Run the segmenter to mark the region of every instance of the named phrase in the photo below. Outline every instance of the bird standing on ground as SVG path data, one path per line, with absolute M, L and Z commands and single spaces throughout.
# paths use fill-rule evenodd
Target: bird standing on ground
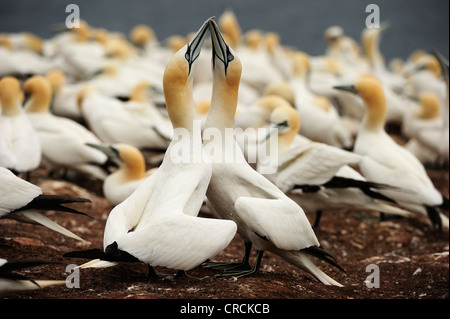
M 300 118 L 298 114 L 292 107 L 281 105 L 272 112 L 271 119 L 271 133 L 277 131 L 276 135 L 278 146 L 278 153 L 272 154 L 278 158 L 270 162 L 276 163 L 276 167 L 269 173 L 264 175 L 296 202 L 308 213 L 316 213 L 316 219 L 312 227 L 317 229 L 323 211 L 338 209 L 374 210 L 397 215 L 408 216 L 412 214 L 393 205 L 392 200 L 377 192 L 377 189 L 389 188 L 389 186 L 366 181 L 352 166 L 357 166 L 362 157 L 358 155 L 327 144 L 309 141 L 293 143 L 300 125 Z M 259 165 L 256 170 L 261 171 Z
M 327 253 L 319 247 L 319 243 L 302 209 L 279 189 L 268 180 L 250 167 L 234 138 L 232 127 L 237 104 L 237 97 L 242 67 L 240 60 L 232 48 L 227 45 L 216 23 L 210 19 L 210 30 L 213 43 L 213 68 L 214 78 L 213 91 L 210 110 L 207 117 L 204 135 L 204 149 L 212 164 L 212 176 L 207 192 L 208 202 L 212 211 L 221 218 L 235 221 L 238 227 L 238 232 L 245 244 L 245 252 L 243 261 L 237 266 L 244 266 L 245 270 L 232 269 L 224 274 L 238 277 L 258 273 L 264 251 L 268 250 L 282 257 L 291 263 L 313 275 L 316 279 L 327 285 L 342 286 L 318 268 L 308 257 L 308 253 L 318 256 L 330 263 L 337 265 Z M 248 270 L 250 267 L 248 261 L 252 244 L 257 252 L 257 257 L 252 269 Z M 220 134 L 220 138 L 207 138 L 209 133 Z M 216 264 L 207 263 L 211 268 Z
M 382 194 L 396 201 L 398 205 L 418 214 L 428 215 L 434 227 L 439 229 L 443 227 L 448 229 L 448 218 L 438 209 L 445 202 L 442 195 L 434 186 L 423 166 L 415 156 L 397 143 L 387 134 L 384 128 L 386 121 L 386 99 L 381 85 L 378 80 L 372 77 L 363 77 L 353 85 L 334 87 L 337 89 L 350 91 L 361 96 L 366 106 L 366 112 L 360 127 L 355 143 L 354 152 L 363 156 L 359 166 L 363 175 L 370 181 L 378 183 L 383 183 L 397 187 L 397 189 L 391 189 L 379 190 Z
M 194 105 L 192 92 L 193 80 L 193 69 L 209 27 L 208 19 L 190 42 L 177 52 L 168 63 L 164 76 L 164 91 L 168 113 L 175 131 L 174 136 L 166 152 L 163 162 L 156 172 L 149 177 L 124 201 L 113 209 L 109 215 L 104 232 L 104 251 L 73 252 L 65 255 L 69 257 L 93 256 L 108 262 L 108 266 L 121 261 L 139 261 L 147 263 L 150 267 L 159 266 L 184 271 L 189 270 L 214 257 L 230 243 L 236 233 L 236 225 L 233 221 L 197 217 L 211 176 L 211 165 L 203 160 L 201 153 L 201 130 L 194 131 Z M 95 261 L 89 265 L 99 264 Z M 105 262 L 98 262 L 103 266 Z

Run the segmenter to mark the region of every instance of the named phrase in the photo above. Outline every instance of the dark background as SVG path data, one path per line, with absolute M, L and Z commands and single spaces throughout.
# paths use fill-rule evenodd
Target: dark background
M 373 3 L 379 5 L 381 21 L 388 20 L 392 25 L 382 39 L 381 49 L 388 61 L 395 57 L 407 58 L 414 50 L 437 48 L 448 58 L 449 20 L 449 0 L 383 0 L 373 1 L 351 0 L 218 0 L 97 0 L 93 1 L 81 0 L 68 1 L 64 0 L 0 0 L 0 32 L 13 32 L 28 31 L 45 38 L 52 37 L 51 28 L 57 24 L 63 24 L 68 15 L 65 11 L 67 4 L 74 3 L 80 7 L 80 17 L 95 27 L 102 27 L 112 30 L 128 33 L 135 24 L 144 23 L 151 25 L 161 41 L 174 34 L 185 35 L 192 31 L 196 31 L 203 21 L 211 16 L 219 16 L 226 9 L 233 9 L 244 31 L 255 28 L 278 32 L 281 36 L 283 44 L 293 46 L 312 55 L 322 54 L 326 48 L 322 33 L 329 25 L 341 25 L 346 33 L 359 41 L 361 32 L 365 25 L 365 20 L 368 14 L 364 11 L 368 4 Z

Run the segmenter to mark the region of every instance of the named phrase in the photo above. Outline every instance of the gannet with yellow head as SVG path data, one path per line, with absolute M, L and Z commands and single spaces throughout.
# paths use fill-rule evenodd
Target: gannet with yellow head
M 139 148 L 143 148 L 161 151 L 165 151 L 170 143 L 170 137 L 172 133 L 172 126 L 170 122 L 157 107 L 148 96 L 153 85 L 147 81 L 143 81 L 136 84 L 130 94 L 130 100 L 124 102 L 114 97 L 107 96 L 100 92 L 98 88 L 87 86 L 79 91 L 77 98 L 77 102 L 81 114 L 91 131 L 95 133 L 100 139 L 104 143 L 112 144 L 117 143 L 124 143 L 132 145 Z
M 391 214 L 410 216 L 409 212 L 392 205 L 393 201 L 377 192 L 377 188 L 387 188 L 388 186 L 369 182 L 350 166 L 357 166 L 362 157 L 356 154 L 327 144 L 305 140 L 295 142 L 301 124 L 300 117 L 294 108 L 282 105 L 275 108 L 271 115 L 271 130 L 278 139 L 278 153 L 273 155 L 278 156 L 277 164 L 272 173 L 266 174 L 257 165 L 257 170 L 261 172 L 278 187 L 294 200 L 308 213 L 316 213 L 316 220 L 312 228 L 317 228 L 323 211 L 339 209 L 376 210 Z
M 77 103 L 77 96 L 79 92 L 84 86 L 83 82 L 70 83 L 67 78 L 67 74 L 63 70 L 59 69 L 55 69 L 48 72 L 45 76 L 49 81 L 51 85 L 52 91 L 52 95 L 51 112 L 56 115 L 66 117 L 76 121 L 81 121 L 82 117 L 79 109 Z
M 193 79 L 193 70 L 203 43 L 208 32 L 210 18 L 203 25 L 190 42 L 174 54 L 167 66 L 164 75 L 164 92 L 167 110 L 174 128 L 179 134 L 175 134 L 167 150 L 161 166 L 150 176 L 125 200 L 114 208 L 109 215 L 104 232 L 104 252 L 98 252 L 98 258 L 111 262 L 130 261 L 141 261 L 153 266 L 158 266 L 185 271 L 194 268 L 206 260 L 214 257 L 230 243 L 236 233 L 236 224 L 231 221 L 196 217 L 202 204 L 211 174 L 211 165 L 203 160 L 196 162 L 190 160 L 197 155 L 202 158 L 201 154 L 195 154 L 191 152 L 201 152 L 201 132 L 194 132 L 194 105 L 192 93 Z M 74 252 L 66 256 L 86 256 L 86 252 Z M 180 151 L 183 159 L 179 160 Z M 199 145 L 199 149 L 194 146 Z
M 308 87 L 308 76 L 311 71 L 311 61 L 309 55 L 303 52 L 297 52 L 292 56 L 293 64 L 293 74 L 289 82 L 295 94 L 295 107 L 299 113 L 303 123 L 300 129 L 301 134 L 312 140 L 328 144 L 342 148 L 351 148 L 353 143 L 353 138 L 352 133 L 344 124 L 336 108 L 328 98 L 314 94 Z
M 54 115 L 49 111 L 50 107 L 52 95 L 52 89 L 48 79 L 43 76 L 33 76 L 24 83 L 24 91 L 30 95 L 30 99 L 25 103 L 25 110 L 34 128 L 38 134 L 42 149 L 42 163 L 51 170 L 62 168 L 71 169 L 94 177 L 103 180 L 107 174 L 103 166 L 107 160 L 107 156 L 101 152 L 88 147 L 85 143 L 90 143 L 99 144 L 102 142 L 94 134 L 81 124 L 71 119 Z
M 18 172 L 28 172 L 37 168 L 41 162 L 41 154 L 42 150 L 40 140 L 38 136 L 22 106 L 24 94 L 20 86 L 20 82 L 14 77 L 7 76 L 0 79 L 0 100 L 1 120 L 2 128 L 1 126 L 2 153 L 0 156 L 2 164 L 6 167 Z
M 409 139 L 405 146 L 413 154 L 425 165 L 438 163 L 438 158 L 440 153 L 440 149 L 443 143 L 442 139 L 444 130 L 445 130 L 443 117 L 441 113 L 441 103 L 436 94 L 429 92 L 424 92 L 419 95 L 419 106 L 406 113 L 403 121 L 402 130 L 403 135 Z
M 448 229 L 448 218 L 439 211 L 439 206 L 443 205 L 443 196 L 434 186 L 422 164 L 417 158 L 403 147 L 395 142 L 385 131 L 386 115 L 386 100 L 382 86 L 378 80 L 372 77 L 363 77 L 353 85 L 335 87 L 336 89 L 345 90 L 358 94 L 364 100 L 366 107 L 366 112 L 357 135 L 353 152 L 363 156 L 359 166 L 362 173 L 369 181 L 386 184 L 397 187 L 396 189 L 379 190 L 382 194 L 394 200 L 401 206 L 412 212 L 424 215 L 428 215 L 434 227 L 439 229 L 443 227 Z
M 155 167 L 146 171 L 146 163 L 143 153 L 137 148 L 129 144 L 119 143 L 121 144 L 105 145 L 101 145 L 87 144 L 103 152 L 114 162 L 118 165 L 117 169 L 105 178 L 103 182 L 103 193 L 107 200 L 113 205 L 117 205 L 123 201 L 132 194 L 141 183 L 157 169 Z
M 215 21 L 210 20 L 210 28 L 213 45 L 213 71 L 214 75 L 213 92 L 210 109 L 207 117 L 204 135 L 204 150 L 224 150 L 230 153 L 222 157 L 208 152 L 212 165 L 212 176 L 207 192 L 208 202 L 212 212 L 221 218 L 234 220 L 238 226 L 238 232 L 245 244 L 245 252 L 243 261 L 237 265 L 246 268 L 241 272 L 235 268 L 224 274 L 238 277 L 254 274 L 258 272 L 264 251 L 268 250 L 279 255 L 298 267 L 310 273 L 317 279 L 325 284 L 341 285 L 320 270 L 307 256 L 307 252 L 320 256 L 324 259 L 336 265 L 329 255 L 319 248 L 319 243 L 302 209 L 266 178 L 251 168 L 245 160 L 244 155 L 234 139 L 232 128 L 237 104 L 237 98 L 242 68 L 241 62 L 235 51 L 225 42 Z M 257 252 L 257 257 L 252 269 L 248 270 L 249 266 L 248 259 L 253 244 Z M 209 129 L 217 134 L 221 133 L 221 138 L 208 139 L 206 134 Z M 208 263 L 211 268 L 217 265 Z

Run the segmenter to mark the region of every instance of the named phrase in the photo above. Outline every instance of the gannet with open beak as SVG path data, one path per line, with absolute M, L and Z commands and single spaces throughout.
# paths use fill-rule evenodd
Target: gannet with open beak
M 408 216 L 412 214 L 393 205 L 393 201 L 376 191 L 380 188 L 388 188 L 389 186 L 369 182 L 350 166 L 358 166 L 361 156 L 324 143 L 306 141 L 293 143 L 300 126 L 300 118 L 297 112 L 290 106 L 280 105 L 271 114 L 271 133 L 277 132 L 278 146 L 278 153 L 273 155 L 279 158 L 272 163 L 277 163 L 273 173 L 263 174 L 283 191 L 300 205 L 305 212 L 317 214 L 313 228 L 317 228 L 323 211 L 339 209 L 373 210 L 396 215 Z M 256 170 L 261 171 L 259 165 Z
M 64 168 L 75 170 L 102 180 L 106 177 L 107 173 L 104 166 L 107 160 L 107 156 L 101 152 L 86 145 L 85 143 L 89 143 L 100 144 L 101 142 L 94 134 L 85 127 L 71 119 L 54 115 L 49 111 L 52 95 L 51 86 L 48 80 L 42 76 L 33 76 L 24 83 L 24 91 L 32 95 L 26 103 L 25 108 L 26 113 L 39 137 L 42 148 L 42 162 L 50 169 Z
M 118 169 L 106 177 L 103 183 L 103 193 L 107 200 L 113 205 L 117 205 L 123 201 L 132 194 L 141 183 L 157 169 L 156 167 L 146 171 L 146 164 L 144 156 L 140 150 L 132 145 L 121 143 L 122 144 L 104 145 L 87 144 L 103 152 L 114 162 L 118 165 Z
M 174 54 L 167 66 L 163 80 L 167 111 L 176 132 L 167 150 L 163 161 L 157 171 L 149 177 L 124 201 L 113 209 L 109 215 L 104 232 L 104 251 L 96 252 L 95 257 L 111 262 L 130 261 L 141 261 L 153 266 L 158 266 L 185 271 L 189 270 L 214 257 L 229 244 L 236 232 L 236 225 L 233 221 L 197 217 L 211 176 L 211 165 L 203 160 L 201 154 L 201 131 L 194 132 L 194 105 L 192 93 L 193 79 L 193 69 L 205 38 L 208 33 L 209 21 L 207 20 L 190 42 Z M 75 252 L 65 255 L 71 257 L 94 256 L 88 252 Z M 192 161 L 198 156 L 198 161 Z M 180 151 L 183 158 L 179 158 Z
M 423 166 L 417 158 L 403 147 L 396 143 L 384 130 L 386 119 L 386 100 L 382 86 L 378 80 L 372 77 L 363 77 L 353 85 L 334 87 L 337 89 L 350 91 L 361 96 L 366 106 L 366 113 L 361 124 L 355 143 L 354 152 L 363 156 L 359 166 L 363 175 L 370 181 L 387 184 L 399 188 L 379 190 L 382 194 L 396 201 L 398 205 L 408 210 L 419 214 L 428 215 L 434 227 L 439 229 L 443 227 L 448 229 L 448 218 L 438 208 L 443 205 L 444 200 L 442 195 L 434 186 Z
M 224 274 L 238 277 L 254 274 L 258 272 L 264 251 L 268 250 L 282 257 L 296 266 L 308 272 L 324 284 L 341 286 L 338 282 L 327 275 L 314 264 L 308 257 L 308 253 L 321 257 L 332 264 L 337 265 L 327 253 L 319 247 L 319 243 L 302 209 L 279 189 L 267 179 L 250 167 L 234 137 L 232 127 L 237 104 L 237 98 L 241 72 L 242 68 L 240 60 L 232 48 L 227 45 L 216 23 L 210 19 L 210 28 L 213 45 L 213 62 L 214 83 L 210 109 L 207 118 L 203 136 L 204 150 L 212 162 L 212 176 L 206 195 L 212 212 L 224 219 L 234 220 L 238 227 L 238 232 L 245 244 L 246 251 L 241 266 L 248 268 L 243 271 L 232 270 Z M 249 266 L 248 262 L 251 246 L 254 245 L 257 252 L 257 257 L 252 269 L 248 270 Z M 208 138 L 209 133 L 215 133 L 214 138 Z M 220 133 L 222 138 L 215 138 Z
M 0 121 L 1 126 L 0 145 L 0 166 L 9 168 L 17 172 L 28 172 L 38 167 L 41 161 L 41 142 L 29 118 L 22 107 L 24 95 L 19 82 L 16 78 L 7 76 L 0 80 L 0 109 L 2 113 Z
M 71 213 L 81 214 L 85 214 L 69 207 L 65 207 L 64 204 L 90 202 L 90 200 L 82 198 L 73 198 L 65 196 L 51 195 L 44 195 L 41 188 L 16 176 L 8 169 L 0 167 L 0 218 L 8 218 L 17 220 L 23 222 L 34 224 L 38 224 L 58 232 L 66 236 L 82 241 L 85 241 L 70 231 L 56 223 L 38 211 L 43 211 L 52 210 Z

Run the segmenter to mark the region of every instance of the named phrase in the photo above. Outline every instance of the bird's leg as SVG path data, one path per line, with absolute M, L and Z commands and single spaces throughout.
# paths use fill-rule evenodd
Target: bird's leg
M 321 217 L 323 212 L 321 211 L 317 211 L 316 214 L 315 221 L 312 227 L 314 230 L 318 229 Z
M 148 264 L 148 277 L 149 279 L 160 278 L 172 277 L 175 275 L 162 273 L 161 272 L 157 272 L 152 266 Z
M 264 251 L 257 251 L 257 254 L 254 266 L 249 270 L 239 271 L 235 272 L 227 271 L 224 274 L 218 275 L 215 276 L 222 277 L 234 277 L 239 278 L 243 277 L 257 274 L 259 271 L 260 266 Z
M 175 278 L 190 278 L 198 280 L 203 280 L 209 277 L 209 276 L 202 277 L 200 278 L 189 275 L 183 270 L 179 270 L 174 277 Z
M 252 246 L 252 242 L 245 242 L 244 245 L 244 255 L 242 261 L 238 262 L 206 262 L 204 267 L 217 270 L 235 270 L 239 269 L 243 270 L 247 270 L 251 269 L 249 262 L 250 254 Z

